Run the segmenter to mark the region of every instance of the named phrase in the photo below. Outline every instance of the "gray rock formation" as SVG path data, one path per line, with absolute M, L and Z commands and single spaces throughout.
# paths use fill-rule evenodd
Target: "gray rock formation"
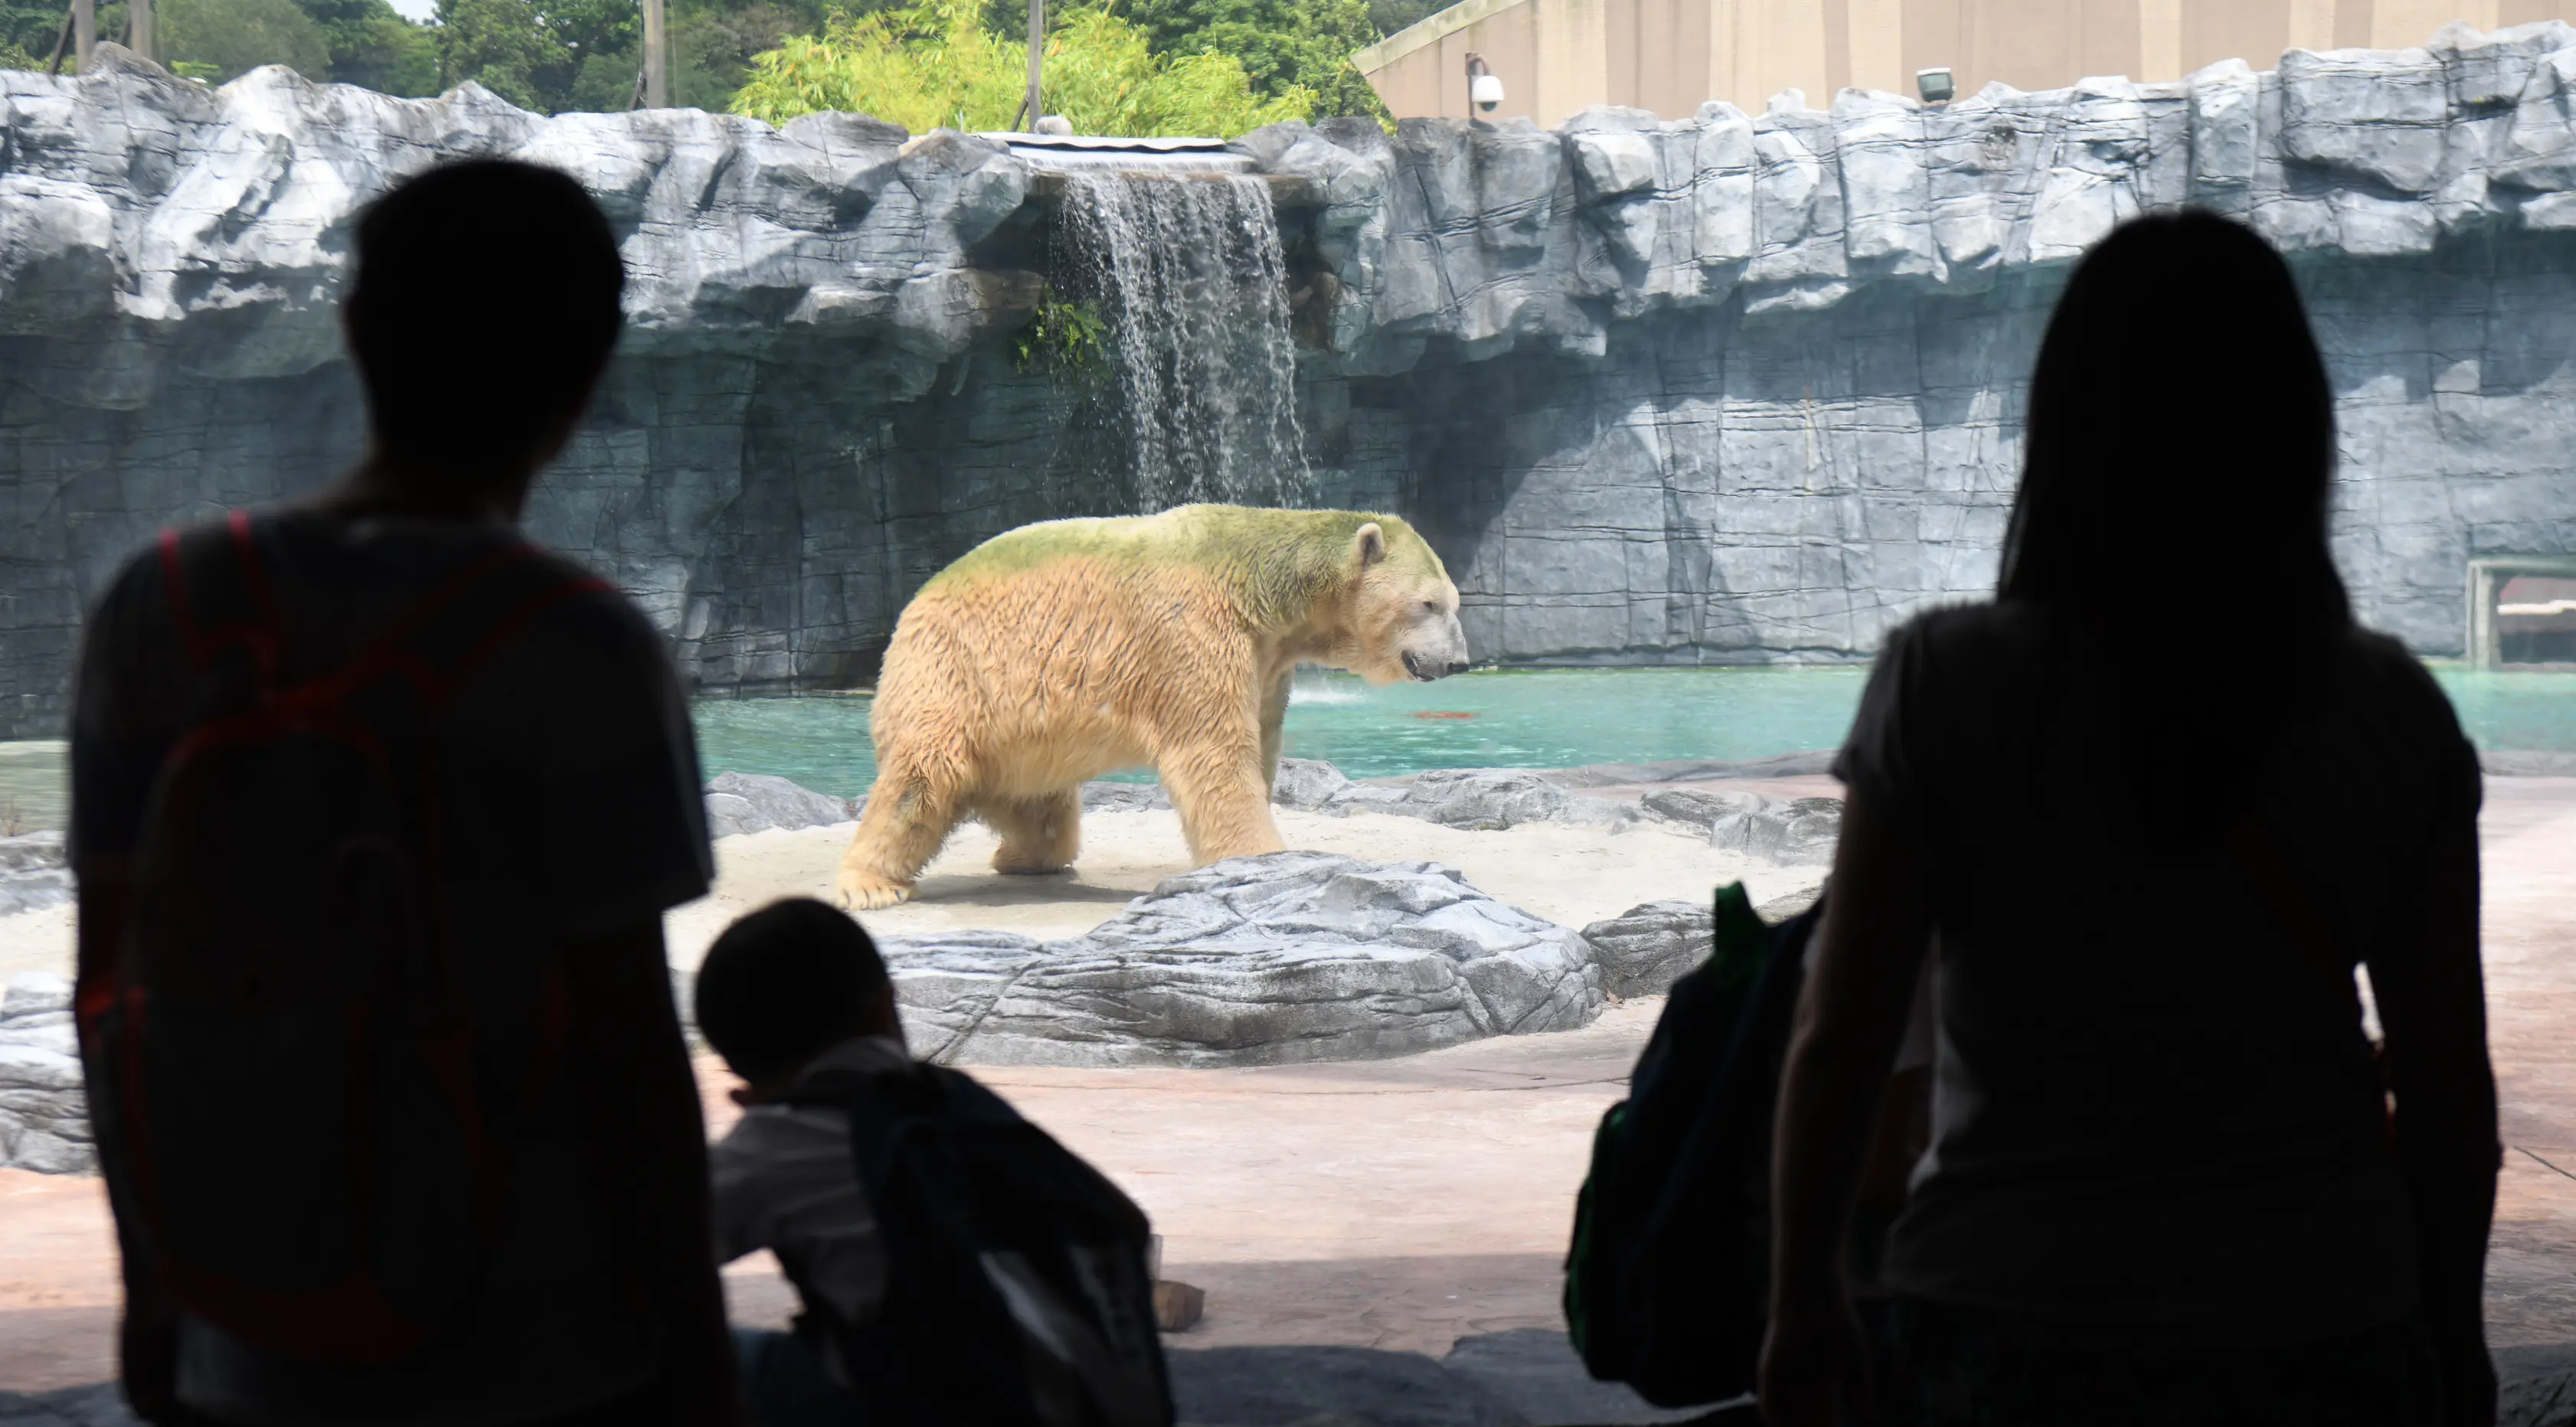
M 1272 797 L 1277 806 L 1338 816 L 1364 811 L 1417 818 L 1469 830 L 1501 830 L 1530 822 L 1556 821 L 1618 829 L 1641 818 L 1636 806 L 1618 800 L 1568 796 L 1552 773 L 1510 769 L 1441 770 L 1383 783 L 1353 782 L 1329 761 L 1282 758 Z M 782 777 L 727 772 L 706 784 L 707 814 L 711 836 L 836 824 L 856 820 L 867 799 L 839 799 L 813 791 Z M 1093 781 L 1080 786 L 1081 807 L 1087 812 L 1170 810 L 1171 800 L 1160 784 Z M 36 834 L 27 839 L 0 839 L 0 908 L 11 894 L 8 869 L 12 843 L 50 838 L 59 864 L 60 834 Z M 1678 792 L 1653 796 L 1691 797 L 1700 795 Z
M 96 1172 L 96 1153 L 88 1118 L 83 1075 L 72 1019 L 72 986 L 64 977 L 23 972 L 11 979 L 0 997 L 0 1166 L 60 1174 Z
M 1686 119 L 1594 108 L 1557 130 L 1439 121 L 1274 126 L 1240 141 L 1278 197 L 1301 342 L 1299 410 L 1324 498 L 1415 518 L 1458 578 L 1479 657 L 1634 663 L 1861 658 L 1906 613 L 1989 584 L 2014 476 L 2027 365 L 2066 265 L 2123 216 L 2193 202 L 2240 215 L 2292 255 L 2332 369 L 2344 434 L 2337 539 L 2361 614 L 2430 654 L 2459 652 L 2468 559 L 2576 551 L 2576 28 L 2553 22 L 2386 53 L 2290 54 L 2270 73 L 2230 61 L 2168 85 L 2101 79 L 2035 95 L 1995 86 L 1941 108 L 1850 90 L 1825 110 L 1707 105 Z M 536 118 L 469 86 L 439 100 L 401 101 L 263 70 L 211 91 L 104 49 L 84 77 L 0 74 L 0 375 L 11 395 L 0 476 L 25 518 L 0 529 L 0 734 L 54 731 L 80 612 L 121 556 L 166 521 L 310 488 L 358 453 L 362 410 L 332 324 L 353 212 L 395 178 L 446 155 L 506 153 L 562 165 L 598 195 L 626 244 L 633 327 L 592 419 L 531 507 L 530 528 L 632 591 L 702 687 L 842 685 L 865 677 L 912 588 L 976 540 L 1029 519 L 1117 507 L 1084 440 L 1083 395 L 1013 365 L 1008 340 L 1036 302 L 1055 189 L 1029 161 L 986 139 L 821 115 L 784 128 L 681 110 Z
M 1757 905 L 1755 911 L 1762 920 L 1775 925 L 1805 912 L 1823 898 L 1824 882 L 1819 882 L 1773 898 Z
M 1354 786 L 1349 778 L 1328 761 L 1294 758 L 1281 758 L 1274 776 L 1272 802 L 1276 805 L 1302 811 L 1332 810 L 1336 800 Z
M 2576 777 L 2576 753 L 2508 750 L 2482 750 L 2479 758 L 2483 771 L 2493 776 Z
M 1233 1346 L 1167 1352 L 1175 1404 L 1181 1423 L 1222 1427 L 1529 1427 L 1535 1420 L 1481 1382 L 1423 1354 L 1347 1346 L 1303 1345 L 1295 1346 Z
M 1711 950 L 1714 931 L 1714 909 L 1709 901 L 1695 902 L 1675 899 L 1641 904 L 1615 917 L 1585 925 L 1580 935 L 1592 947 L 1606 993 L 1624 998 L 1665 994 L 1674 982 L 1703 963 Z M 1821 882 L 1772 898 L 1755 909 L 1762 921 L 1775 925 L 1803 912 L 1821 897 Z
M 62 831 L 44 831 L 0 838 L 0 917 L 69 902 L 74 894 Z
M 1159 783 L 1127 783 L 1094 781 L 1085 783 L 1080 790 L 1082 808 L 1086 811 L 1130 811 L 1168 809 L 1173 805 Z
M 1681 977 L 1705 961 L 1711 949 L 1714 926 L 1713 908 L 1706 902 L 1665 900 L 1639 905 L 1615 917 L 1585 925 L 1580 935 L 1591 945 L 1601 968 L 1604 992 L 1624 998 L 1664 994 Z
M 2508 1347 L 2493 1352 L 2499 1385 L 2497 1427 L 2576 1427 L 2576 1340 L 2540 1346 Z
M 1602 800 L 1573 800 L 1545 774 L 1519 769 L 1469 769 L 1437 770 L 1381 783 L 1354 783 L 1327 761 L 1283 758 L 1274 785 L 1273 802 L 1281 806 L 1339 816 L 1362 811 L 1417 818 L 1463 829 L 1502 830 L 1520 824 L 1553 820 L 1595 821 L 1608 826 L 1630 820 L 1616 812 L 1586 806 Z
M 781 776 L 746 774 L 728 771 L 707 782 L 705 790 L 706 813 L 710 837 L 718 837 L 776 829 L 786 830 L 856 821 L 864 800 L 841 799 L 807 789 Z
M 1475 830 L 1503 830 L 1519 824 L 1546 821 L 1563 813 L 1571 800 L 1565 792 L 1534 772 L 1506 769 L 1460 769 L 1428 771 L 1407 781 L 1404 800 L 1371 810 L 1410 816 L 1456 828 Z
M 1730 779 L 1768 779 L 1827 774 L 1836 753 L 1829 750 L 1786 754 L 1751 760 L 1668 760 L 1645 763 L 1607 763 L 1544 771 L 1543 776 L 1558 786 L 1571 789 L 1662 783 L 1697 782 Z
M 115 1383 L 102 1383 L 42 1393 L 22 1393 L 0 1390 L 0 1427 L 143 1427 L 143 1422 L 128 1409 L 121 1390 Z
M 1286 852 L 1226 861 L 1170 879 L 1086 935 L 1047 943 L 999 931 L 881 939 L 910 1034 L 919 1053 L 952 1063 L 1080 1065 L 1250 1065 L 1397 1055 L 1497 1035 L 1569 1029 L 1588 1023 L 1602 1003 L 1600 974 L 1578 934 L 1491 899 L 1437 863 L 1375 864 L 1333 854 Z
M 1843 804 L 1836 798 L 1807 798 L 1782 801 L 1747 792 L 1680 788 L 1646 793 L 1639 802 L 1646 814 L 1705 832 L 1712 845 L 1765 861 L 1790 865 L 1821 865 L 1830 863 L 1839 832 Z

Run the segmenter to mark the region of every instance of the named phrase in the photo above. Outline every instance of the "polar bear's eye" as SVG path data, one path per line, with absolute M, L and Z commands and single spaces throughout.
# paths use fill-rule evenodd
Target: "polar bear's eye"
M 1436 613 L 1438 608 L 1435 601 L 1426 600 L 1421 602 L 1420 607 L 1423 612 L 1427 614 Z

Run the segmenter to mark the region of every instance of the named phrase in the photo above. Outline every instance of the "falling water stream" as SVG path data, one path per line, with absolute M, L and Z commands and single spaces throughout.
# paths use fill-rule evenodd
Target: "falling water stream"
M 1125 472 L 1113 473 L 1140 513 L 1198 501 L 1310 507 L 1317 496 L 1298 414 L 1285 259 L 1268 186 L 1257 177 L 1222 174 L 1160 175 L 1103 168 L 1069 172 L 1055 260 L 1063 280 L 1098 304 L 1106 323 L 1115 392 L 1103 415 L 1124 429 Z

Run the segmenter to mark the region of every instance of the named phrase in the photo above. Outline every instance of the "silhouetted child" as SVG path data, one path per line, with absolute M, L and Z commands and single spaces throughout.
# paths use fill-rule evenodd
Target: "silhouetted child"
M 712 945 L 698 974 L 696 1000 L 699 1030 L 746 1085 L 734 1093 L 744 1117 L 711 1151 L 717 1259 L 725 1263 L 766 1247 L 773 1252 L 804 1303 L 793 1334 L 736 1328 L 736 1341 L 755 1420 L 760 1426 L 866 1420 L 868 1402 L 855 1391 L 841 1349 L 850 1330 L 876 1320 L 886 1291 L 887 1260 L 877 1221 L 858 1178 L 845 1108 L 786 1103 L 798 1086 L 829 1070 L 872 1072 L 903 1068 L 910 1060 L 885 967 L 867 933 L 847 915 L 816 900 L 782 901 L 733 923 Z
M 867 934 L 842 912 L 815 900 L 781 901 L 734 924 L 710 948 L 696 987 L 700 1031 L 743 1079 L 744 1119 L 713 1151 L 716 1250 L 723 1261 L 769 1247 L 799 1291 L 804 1310 L 791 1333 L 736 1331 L 757 1427 L 855 1422 L 998 1427 L 1077 1421 L 1111 1427 L 1167 1427 L 1173 1417 L 1147 1267 L 1148 1222 L 1117 1188 L 963 1072 L 910 1059 L 887 972 Z

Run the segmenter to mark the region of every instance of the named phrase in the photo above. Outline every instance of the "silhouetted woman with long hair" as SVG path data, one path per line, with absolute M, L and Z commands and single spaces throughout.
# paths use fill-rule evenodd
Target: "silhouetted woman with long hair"
M 2050 321 L 2030 390 L 2024 466 L 1995 601 L 1925 614 L 1889 637 L 1838 765 L 1850 803 L 1786 1074 L 1774 1169 L 1778 1236 L 1762 1405 L 1778 1427 L 1818 1427 L 1867 1415 L 1892 1425 L 2489 1424 L 2495 1408 L 2479 1300 L 2499 1149 L 2478 955 L 2477 764 L 2438 685 L 2395 641 L 2356 627 L 2327 542 L 2335 441 L 2330 387 L 2289 271 L 2273 250 L 2237 223 L 2188 212 L 2125 224 L 2078 265 Z M 1842 1277 L 1841 1248 L 1867 1134 L 1926 954 L 1934 955 L 1938 1034 L 1933 1137 L 1885 1252 L 1894 1369 L 1864 1404 L 1867 1359 Z M 2386 1040 L 2375 1062 L 2353 984 L 2364 964 Z

